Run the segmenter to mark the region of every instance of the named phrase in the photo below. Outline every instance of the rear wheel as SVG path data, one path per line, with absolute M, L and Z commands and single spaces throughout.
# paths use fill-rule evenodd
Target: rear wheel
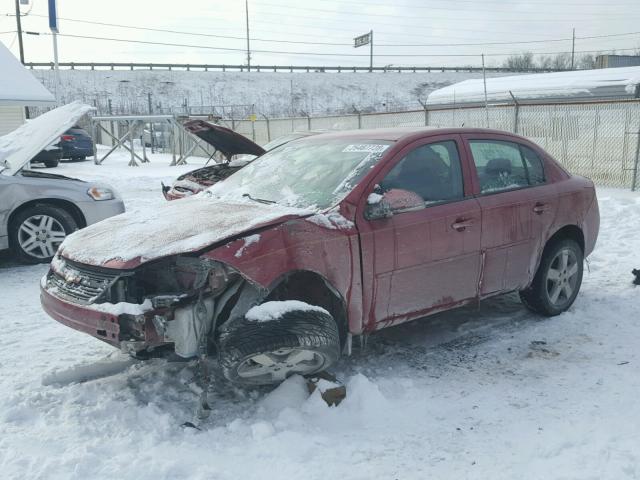
M 59 160 L 57 159 L 50 159 L 52 160 L 47 160 L 43 162 L 46 167 L 49 168 L 53 168 L 58 166 L 59 162 Z
M 233 326 L 222 330 L 219 343 L 219 358 L 225 377 L 233 383 L 251 385 L 278 384 L 293 374 L 308 375 L 324 370 L 337 361 L 340 355 L 340 343 L 338 329 L 334 319 L 326 311 L 290 311 L 282 314 L 276 319 L 263 322 L 256 322 L 245 320 L 235 322 Z
M 49 262 L 66 236 L 78 228 L 76 222 L 68 212 L 61 208 L 42 204 L 28 208 L 21 212 L 13 219 L 10 229 L 10 239 L 12 247 L 19 258 L 24 262 L 31 263 Z
M 532 311 L 547 316 L 555 316 L 565 311 L 573 304 L 581 286 L 583 274 L 583 262 L 584 258 L 582 249 L 575 240 L 565 239 L 556 242 L 546 248 L 538 270 L 530 287 L 520 292 L 520 296 L 524 304 Z

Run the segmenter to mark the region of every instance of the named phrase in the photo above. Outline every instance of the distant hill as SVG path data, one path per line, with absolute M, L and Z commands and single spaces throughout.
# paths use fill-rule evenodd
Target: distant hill
M 418 109 L 431 91 L 464 80 L 482 77 L 477 73 L 438 72 L 424 73 L 290 73 L 242 72 L 162 71 L 61 70 L 61 97 L 64 102 L 80 100 L 97 107 L 100 114 L 107 114 L 110 98 L 114 114 L 149 114 L 149 92 L 153 113 L 185 113 L 188 109 L 193 113 L 217 113 L 227 117 L 244 118 L 252 112 L 273 117 L 310 114 L 318 115 L 344 113 Z M 55 91 L 54 72 L 50 70 L 33 70 L 34 75 L 51 91 Z

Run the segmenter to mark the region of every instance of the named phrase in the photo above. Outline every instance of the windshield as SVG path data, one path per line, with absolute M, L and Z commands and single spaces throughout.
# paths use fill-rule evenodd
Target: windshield
M 325 209 L 336 204 L 344 198 L 377 162 L 392 142 L 375 140 L 329 140 L 319 141 L 315 140 L 293 142 L 271 150 L 229 177 L 208 189 L 209 193 L 219 197 L 248 198 L 264 202 L 272 202 L 288 206 L 303 208 Z

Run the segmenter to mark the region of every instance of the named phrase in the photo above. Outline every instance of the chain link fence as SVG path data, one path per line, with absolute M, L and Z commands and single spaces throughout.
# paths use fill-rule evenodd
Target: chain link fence
M 520 134 L 540 145 L 573 173 L 589 177 L 598 185 L 636 189 L 640 180 L 638 169 L 640 149 L 640 100 L 617 100 L 604 102 L 542 104 L 528 104 L 518 103 L 487 106 L 426 108 L 421 110 L 387 113 L 368 113 L 334 116 L 281 118 L 277 119 L 259 118 L 255 120 L 221 120 L 220 123 L 262 144 L 293 131 L 320 130 L 342 130 L 410 126 L 461 127 L 486 127 Z
M 321 131 L 429 126 L 436 127 L 486 127 L 516 133 L 528 138 L 544 148 L 571 172 L 591 178 L 597 185 L 635 189 L 640 183 L 640 99 L 574 103 L 519 103 L 484 106 L 429 107 L 413 111 L 374 113 L 357 113 L 345 115 L 278 118 L 251 115 L 250 119 L 211 119 L 263 145 L 274 139 L 293 132 L 310 130 Z M 165 151 L 171 151 L 182 159 L 183 155 L 213 153 L 212 149 L 202 143 L 196 148 L 195 139 L 177 126 L 182 117 L 177 117 L 176 129 L 151 128 L 151 133 L 144 130 L 140 140 L 150 146 L 149 136 L 154 135 L 154 146 Z

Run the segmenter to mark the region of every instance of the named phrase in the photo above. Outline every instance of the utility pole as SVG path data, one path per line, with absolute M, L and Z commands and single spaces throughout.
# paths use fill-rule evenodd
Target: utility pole
M 373 70 L 373 30 L 370 30 L 369 36 L 370 40 L 370 65 L 369 72 L 371 73 Z
M 246 25 L 246 30 L 247 52 L 247 71 L 250 71 L 251 65 L 250 43 L 249 26 L 249 17 L 248 4 L 248 0 L 245 0 Z
M 574 66 L 575 48 L 575 28 L 573 28 L 572 38 L 572 42 L 571 61 L 571 70 L 574 70 Z
M 25 62 L 24 57 L 23 42 L 21 22 L 21 16 L 20 11 L 19 0 L 15 0 L 15 6 L 17 26 L 17 31 L 19 46 L 19 50 L 20 60 L 23 65 Z
M 483 74 L 484 96 L 485 111 L 486 119 L 486 128 L 489 128 L 489 117 L 488 102 L 487 93 L 486 78 L 485 61 L 485 57 L 483 53 L 482 56 L 482 70 Z

